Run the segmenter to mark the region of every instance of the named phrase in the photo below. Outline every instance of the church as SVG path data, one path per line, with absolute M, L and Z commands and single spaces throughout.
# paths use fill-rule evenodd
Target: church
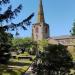
M 45 39 L 47 39 L 49 43 L 50 42 L 53 44 L 59 44 L 59 43 L 67 46 L 74 47 L 75 47 L 75 36 L 70 36 L 72 35 L 68 36 L 70 35 L 63 36 L 53 37 L 50 36 L 49 28 L 49 24 L 46 23 L 45 20 L 43 7 L 42 0 L 39 0 L 39 5 L 37 17 L 37 21 L 34 25 L 33 23 L 32 30 L 32 37 L 34 41 L 39 41 Z
M 40 40 L 49 38 L 49 25 L 45 22 L 44 13 L 43 9 L 42 0 L 40 0 L 39 5 L 38 13 L 37 18 L 37 23 L 33 24 L 32 31 L 32 37 L 34 41 L 39 41 Z

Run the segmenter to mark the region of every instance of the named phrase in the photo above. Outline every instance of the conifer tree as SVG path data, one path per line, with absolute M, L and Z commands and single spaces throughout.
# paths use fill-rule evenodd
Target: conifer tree
M 11 43 L 11 41 L 9 39 L 11 38 L 8 32 L 8 30 L 16 30 L 17 31 L 18 27 L 20 27 L 24 29 L 25 31 L 26 29 L 26 27 L 24 26 L 29 25 L 30 25 L 31 21 L 30 22 L 31 18 L 35 15 L 34 14 L 33 12 L 29 17 L 25 18 L 22 22 L 16 24 L 14 23 L 9 24 L 9 23 L 12 19 L 16 19 L 15 18 L 18 14 L 18 12 L 19 14 L 22 8 L 22 7 L 21 3 L 18 7 L 13 10 L 12 9 L 12 5 L 9 5 L 7 9 L 1 13 L 0 14 L 0 63 L 4 64 L 7 63 L 10 57 Z M 7 4 L 7 5 L 13 0 L 0 0 L 0 11 L 4 10 L 2 9 L 3 5 Z M 5 23 L 6 21 L 6 25 L 2 25 L 4 21 Z M 16 31 L 16 35 L 18 35 L 18 34 Z

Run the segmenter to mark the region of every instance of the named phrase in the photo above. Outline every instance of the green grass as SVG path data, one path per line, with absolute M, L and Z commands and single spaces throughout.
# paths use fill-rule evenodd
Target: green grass
M 22 56 L 29 56 L 29 53 L 27 52 L 23 52 L 25 53 L 22 53 L 16 56 L 19 56 L 17 57 Z
M 14 69 L 9 69 L 7 65 L 0 65 L 0 75 L 21 75 L 21 73 L 18 69 L 12 68 Z
M 20 60 L 20 63 L 27 63 L 29 65 L 21 66 L 17 66 L 17 64 L 14 64 L 17 62 L 12 63 L 11 65 L 15 66 L 11 69 L 9 69 L 6 65 L 2 66 L 0 66 L 0 75 L 20 75 L 26 71 L 32 62 L 31 61 L 21 62 Z
M 7 71 L 3 71 L 2 74 L 3 75 L 21 75 L 21 72 L 17 70 L 5 70 Z
M 24 54 L 20 54 L 16 56 L 16 59 L 12 59 L 10 60 L 8 65 L 13 66 L 15 66 L 13 68 L 9 69 L 7 65 L 0 65 L 0 75 L 20 75 L 26 71 L 29 67 L 33 61 L 28 60 L 30 59 L 22 60 L 18 60 L 18 57 L 21 56 L 31 56 L 34 61 L 35 57 L 36 56 L 30 55 L 28 54 L 30 53 L 24 52 Z

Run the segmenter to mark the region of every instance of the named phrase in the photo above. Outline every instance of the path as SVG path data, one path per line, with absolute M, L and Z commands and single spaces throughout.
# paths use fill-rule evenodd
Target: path
M 33 62 L 30 66 L 28 70 L 26 71 L 24 75 L 36 75 L 36 74 L 32 72 L 32 68 L 34 68 L 32 66 L 35 61 L 33 61 Z M 38 65 L 40 63 L 40 59 L 38 59 L 37 62 Z M 35 57 L 35 59 L 36 59 L 36 58 Z
M 34 60 L 27 71 L 26 71 L 24 75 L 36 75 L 36 74 L 32 72 L 32 68 L 34 68 L 32 66 L 36 59 L 36 57 Z
M 30 67 L 24 75 L 34 75 L 36 74 L 32 73 L 32 66 L 30 66 Z

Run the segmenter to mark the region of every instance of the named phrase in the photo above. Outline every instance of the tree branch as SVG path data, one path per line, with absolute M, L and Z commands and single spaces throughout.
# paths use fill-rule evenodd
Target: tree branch
M 6 25 L 2 27 L 6 30 L 12 29 L 11 30 L 17 29 L 15 28 L 20 27 L 24 29 L 24 30 L 28 29 L 24 26 L 29 25 L 30 25 L 31 21 L 30 22 L 31 18 L 35 15 L 34 14 L 33 12 L 31 15 L 21 22 L 17 24 L 13 23 L 9 24 L 11 25 Z
M 12 6 L 10 5 L 6 11 L 2 14 L 0 14 L 0 20 L 1 22 L 5 20 L 7 23 L 9 19 L 10 20 L 14 18 L 15 18 L 15 16 L 19 13 L 20 13 L 21 8 L 22 10 L 22 5 L 20 4 L 16 9 L 15 8 L 13 12 L 12 10 Z
M 0 5 L 9 3 L 11 1 L 9 0 L 0 0 Z

